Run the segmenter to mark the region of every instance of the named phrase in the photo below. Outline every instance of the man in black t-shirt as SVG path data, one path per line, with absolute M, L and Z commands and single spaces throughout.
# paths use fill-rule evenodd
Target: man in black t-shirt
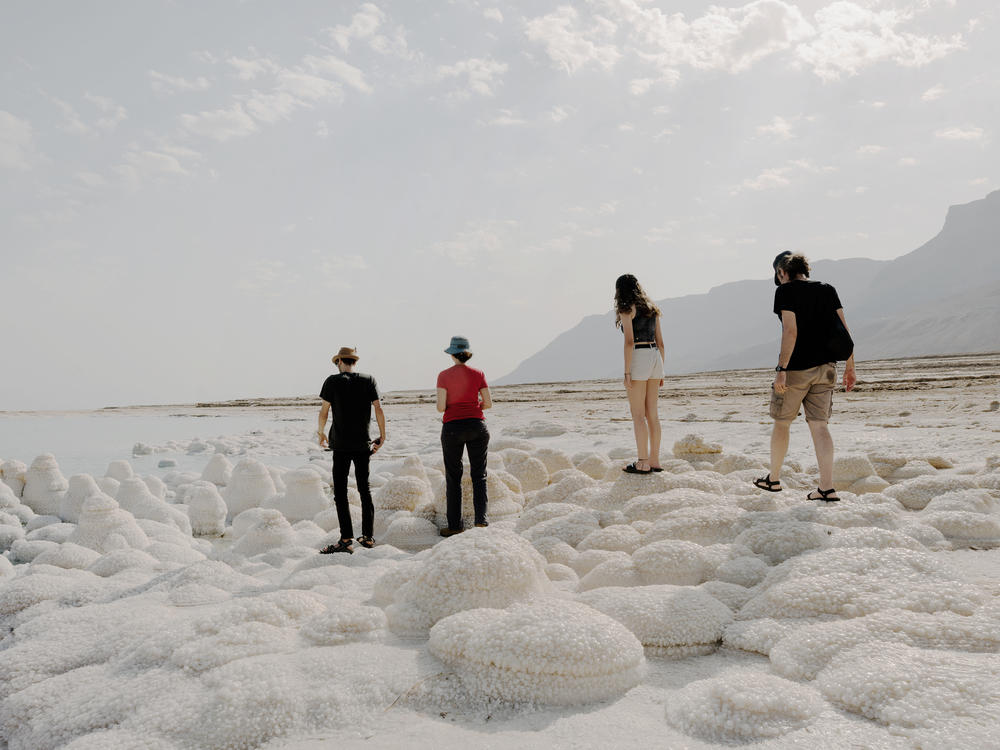
M 321 550 L 322 554 L 337 552 L 352 552 L 353 529 L 348 498 L 347 481 L 351 463 L 354 464 L 357 487 L 362 500 L 362 535 L 357 538 L 358 543 L 367 548 L 373 547 L 374 508 L 369 485 L 369 461 L 371 456 L 380 449 L 386 439 L 386 422 L 376 382 L 373 376 L 352 371 L 359 358 L 355 349 L 343 347 L 331 360 L 338 366 L 338 373 L 327 378 L 322 387 L 320 397 L 323 401 L 318 418 L 318 438 L 321 446 L 329 445 L 333 452 L 333 479 L 334 497 L 340 528 L 340 541 Z M 380 433 L 375 441 L 370 441 L 369 428 L 373 407 Z M 330 408 L 334 413 L 328 439 L 324 431 Z
M 831 502 L 839 500 L 833 487 L 832 476 L 834 447 L 827 423 L 832 413 L 832 395 L 836 380 L 836 356 L 831 350 L 831 331 L 837 317 L 846 329 L 844 312 L 836 291 L 831 285 L 809 280 L 809 265 L 804 256 L 785 251 L 774 260 L 776 290 L 773 310 L 782 323 L 781 345 L 770 404 L 770 415 L 774 420 L 770 449 L 770 474 L 753 481 L 754 486 L 773 492 L 780 491 L 780 472 L 788 448 L 790 424 L 798 416 L 800 405 L 804 409 L 816 453 L 820 476 L 818 488 L 807 495 L 807 499 Z M 846 362 L 843 383 L 847 392 L 853 389 L 856 380 L 853 352 Z

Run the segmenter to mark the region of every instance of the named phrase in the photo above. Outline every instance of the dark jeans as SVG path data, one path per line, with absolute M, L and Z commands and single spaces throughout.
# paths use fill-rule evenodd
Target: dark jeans
M 371 454 L 369 450 L 349 451 L 333 450 L 333 479 L 334 497 L 342 539 L 350 539 L 354 537 L 348 499 L 348 476 L 351 463 L 354 464 L 357 487 L 362 503 L 362 536 L 373 537 L 374 509 L 369 484 L 369 463 Z
M 442 425 L 441 439 L 446 478 L 447 515 L 449 528 L 453 530 L 463 529 L 461 480 L 463 473 L 462 451 L 467 448 L 468 452 L 473 492 L 473 503 L 476 523 L 486 522 L 487 498 L 487 453 L 489 442 L 489 433 L 484 420 L 473 418 L 449 421 Z

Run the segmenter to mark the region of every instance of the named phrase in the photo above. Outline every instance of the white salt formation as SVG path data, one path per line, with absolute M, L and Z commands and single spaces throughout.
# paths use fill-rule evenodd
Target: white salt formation
M 72 523 L 78 523 L 83 503 L 87 497 L 103 492 L 90 474 L 79 474 L 71 476 L 68 482 L 68 488 L 61 500 L 58 515 L 65 521 Z
M 716 443 L 707 443 L 702 435 L 695 434 L 688 434 L 673 444 L 673 453 L 675 457 L 690 461 L 713 461 L 719 458 L 723 451 L 722 446 Z
M 15 496 L 19 498 L 22 496 L 26 475 L 28 469 L 27 465 L 20 461 L 12 460 L 8 460 L 0 464 L 0 478 L 13 492 Z
M 24 475 L 24 486 L 21 496 L 21 502 L 38 514 L 57 515 L 63 495 L 68 487 L 68 482 L 60 471 L 54 456 L 50 454 L 42 454 L 36 457 Z
M 523 508 L 523 496 L 516 494 L 499 477 L 500 472 L 490 470 L 487 475 L 488 517 L 491 523 L 506 518 L 514 517 Z M 462 494 L 462 519 L 465 527 L 472 527 L 475 521 L 472 497 L 472 485 L 468 470 L 463 473 L 461 484 Z M 436 522 L 440 529 L 447 527 L 447 503 L 443 481 L 435 490 L 434 505 Z
M 125 548 L 145 549 L 151 541 L 140 527 L 132 514 L 120 508 L 116 501 L 102 493 L 88 497 L 82 504 L 80 516 L 76 531 L 71 534 L 68 541 L 103 553 Z
M 261 502 L 261 507 L 277 509 L 291 522 L 310 519 L 330 507 L 330 500 L 325 493 L 322 475 L 307 468 L 303 468 L 290 471 L 284 474 L 285 492 Z
M 230 478 L 223 495 L 227 505 L 230 518 L 234 518 L 245 510 L 257 507 L 278 493 L 271 473 L 264 464 L 254 458 L 243 458 L 233 467 Z
M 506 609 L 471 609 L 442 619 L 430 630 L 429 651 L 457 672 L 463 685 L 474 699 L 550 705 L 579 705 L 616 697 L 636 685 L 644 674 L 645 664 L 642 646 L 632 633 L 611 618 L 587 606 L 561 600 L 543 599 L 535 602 L 517 604 Z
M 134 471 L 129 461 L 122 459 L 110 461 L 105 473 L 106 477 L 114 479 L 120 482 L 133 477 Z
M 319 646 L 330 646 L 359 641 L 376 641 L 385 630 L 387 622 L 383 611 L 375 607 L 338 603 L 336 607 L 314 616 L 304 622 L 300 631 L 303 636 Z
M 227 507 L 215 484 L 205 481 L 200 481 L 193 484 L 187 496 L 186 502 L 191 525 L 192 533 L 199 536 L 221 536 L 225 531 L 226 527 Z
M 189 518 L 184 512 L 154 496 L 141 478 L 133 476 L 122 481 L 115 499 L 119 506 L 130 513 L 137 519 L 147 519 L 174 527 L 183 534 L 191 535 L 191 524 Z
M 434 495 L 427 480 L 413 475 L 405 475 L 391 478 L 374 494 L 373 499 L 376 508 L 388 510 L 399 510 L 412 511 L 434 502 Z
M 484 607 L 504 607 L 533 595 L 552 591 L 552 585 L 545 573 L 546 561 L 525 539 L 511 532 L 489 529 L 473 529 L 446 540 L 433 548 L 409 581 L 396 591 L 393 604 L 386 609 L 390 628 L 400 635 L 425 635 L 438 620 L 460 611 Z
M 201 479 L 220 487 L 227 486 L 232 476 L 233 466 L 223 453 L 215 453 L 209 460 L 202 473 Z
M 274 549 L 295 545 L 298 541 L 297 536 L 291 525 L 282 513 L 274 509 L 261 509 L 259 517 L 240 537 L 233 547 L 234 552 L 248 557 L 264 553 Z

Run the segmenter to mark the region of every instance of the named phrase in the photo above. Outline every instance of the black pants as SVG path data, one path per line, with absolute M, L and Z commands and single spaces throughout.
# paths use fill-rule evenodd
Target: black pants
M 443 424 L 441 438 L 446 478 L 447 515 L 449 528 L 453 530 L 463 529 L 461 480 L 463 473 L 462 452 L 467 448 L 468 452 L 473 492 L 473 503 L 476 523 L 486 522 L 487 498 L 487 453 L 489 442 L 489 433 L 484 420 L 473 418 L 449 421 Z
M 373 537 L 374 509 L 369 484 L 369 463 L 371 454 L 369 450 L 347 451 L 333 450 L 333 479 L 334 497 L 342 539 L 353 539 L 354 535 L 348 500 L 348 476 L 351 464 L 353 461 L 357 487 L 362 503 L 362 536 Z

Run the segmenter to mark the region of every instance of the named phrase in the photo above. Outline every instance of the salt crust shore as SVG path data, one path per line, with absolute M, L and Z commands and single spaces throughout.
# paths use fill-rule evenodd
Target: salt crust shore
M 874 386 L 838 397 L 833 427 L 839 453 L 835 478 L 844 501 L 821 508 L 802 499 L 815 480 L 805 426 L 797 425 L 780 495 L 766 495 L 748 485 L 766 460 L 768 425 L 759 383 L 752 373 L 686 380 L 664 399 L 664 474 L 647 477 L 624 476 L 619 466 L 633 458 L 625 399 L 591 398 L 574 384 L 534 387 L 532 401 L 501 402 L 489 416 L 491 527 L 439 541 L 445 503 L 434 415 L 421 403 L 395 403 L 390 411 L 390 443 L 373 465 L 378 547 L 348 555 L 319 556 L 315 551 L 339 534 L 329 500 L 329 457 L 309 442 L 314 409 L 275 406 L 306 424 L 296 429 L 150 445 L 137 436 L 137 451 L 202 457 L 200 472 L 164 470 L 138 478 L 128 461 L 107 461 L 89 474 L 63 478 L 55 456 L 2 457 L 0 495 L 0 735 L 9 748 L 89 748 L 554 747 L 614 747 L 636 744 L 670 747 L 992 747 L 1000 727 L 1000 433 L 995 383 L 974 363 L 940 357 L 923 370 L 951 373 L 935 386 L 891 374 L 896 364 L 872 367 Z M 298 470 L 270 465 L 267 456 L 299 451 L 304 459 Z

